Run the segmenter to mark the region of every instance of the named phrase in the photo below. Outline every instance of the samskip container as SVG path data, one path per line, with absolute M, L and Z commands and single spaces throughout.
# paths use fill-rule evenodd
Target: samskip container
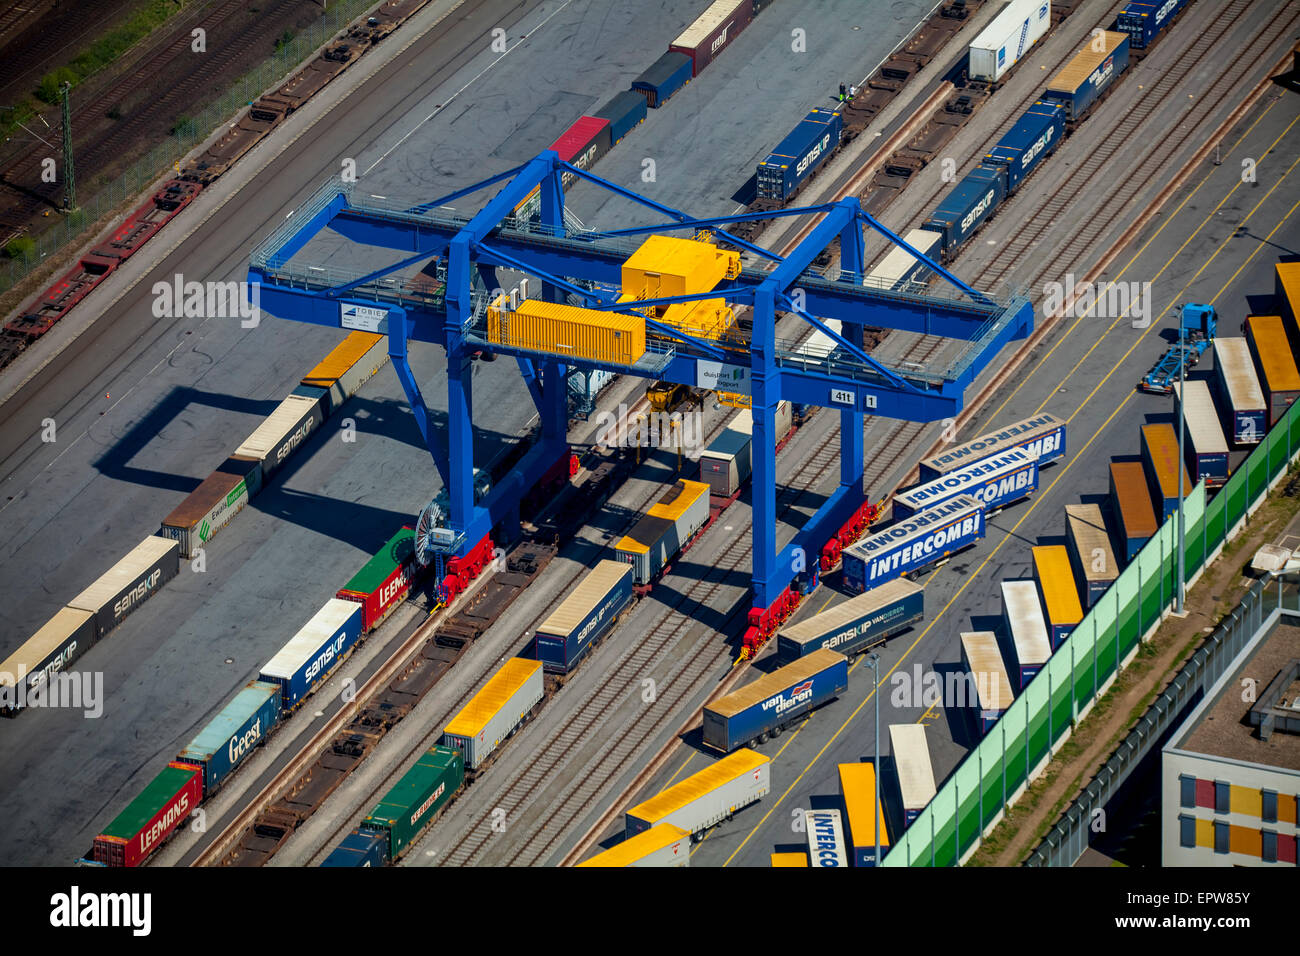
M 386 863 L 387 833 L 364 830 L 357 828 L 352 831 L 330 854 L 322 863 L 321 867 L 381 867 Z
M 944 256 L 950 260 L 958 248 L 974 234 L 983 223 L 995 213 L 1006 194 L 1007 171 L 1004 166 L 984 163 L 978 166 L 951 190 L 925 223 L 924 228 L 937 232 L 942 236 Z
M 27 706 L 32 692 L 47 684 L 53 676 L 65 670 L 96 642 L 96 628 L 94 614 L 89 611 L 65 607 L 58 612 L 0 665 L 0 714 L 11 716 Z
M 1118 29 L 1128 34 L 1133 47 L 1139 49 L 1149 46 L 1180 12 L 1188 0 L 1152 0 L 1152 2 L 1130 2 L 1118 13 L 1116 24 Z
M 839 112 L 815 107 L 776 148 L 757 166 L 756 175 L 757 197 L 784 200 L 792 197 L 800 187 L 839 146 L 843 129 L 842 118 Z
M 69 607 L 93 612 L 96 619 L 96 640 L 121 623 L 123 619 L 178 574 L 179 566 L 179 545 L 176 540 L 159 536 L 150 536 L 69 603 Z
M 325 410 L 321 400 L 301 395 L 290 395 L 264 421 L 236 451 L 236 455 L 261 462 L 263 483 L 284 464 L 288 459 L 325 420 Z
M 1062 103 L 1039 101 L 1025 112 L 985 157 L 985 163 L 1005 166 L 1007 170 L 1007 192 L 1014 192 L 1023 180 L 1043 160 L 1052 154 L 1063 139 L 1066 117 L 1066 108 Z
M 924 588 L 905 579 L 896 579 L 848 600 L 828 610 L 778 630 L 777 658 L 783 663 L 789 663 L 822 649 L 831 650 L 850 656 L 884 643 L 888 637 L 906 629 L 922 619 L 924 610 Z
M 633 597 L 633 568 L 627 564 L 606 559 L 599 562 L 537 629 L 535 637 L 536 656 L 547 672 L 566 673 L 573 669 L 590 648 L 613 624 Z
M 276 683 L 281 687 L 282 710 L 288 712 L 300 704 L 304 698 L 323 682 L 353 649 L 361 634 L 361 607 L 354 602 L 334 598 L 329 600 L 313 617 L 261 670 L 259 679 Z

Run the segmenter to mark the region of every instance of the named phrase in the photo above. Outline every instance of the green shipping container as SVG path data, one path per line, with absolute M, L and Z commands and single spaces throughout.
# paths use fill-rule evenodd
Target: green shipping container
M 388 859 L 394 863 L 459 789 L 464 777 L 463 757 L 459 751 L 441 746 L 434 746 L 409 770 L 361 824 L 364 828 L 386 832 L 389 840 Z
M 410 528 L 403 528 L 381 548 L 379 552 L 364 565 L 347 583 L 342 590 L 362 594 L 371 594 L 393 575 L 394 571 L 403 564 L 409 562 L 414 551 L 414 530 Z

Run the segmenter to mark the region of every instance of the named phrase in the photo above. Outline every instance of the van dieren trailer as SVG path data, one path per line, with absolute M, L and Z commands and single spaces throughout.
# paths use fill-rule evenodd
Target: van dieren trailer
M 818 650 L 807 656 L 768 674 L 707 706 L 703 714 L 703 742 L 713 749 L 728 753 L 751 742 L 775 735 L 788 724 L 834 698 L 847 688 L 847 657 L 830 650 Z

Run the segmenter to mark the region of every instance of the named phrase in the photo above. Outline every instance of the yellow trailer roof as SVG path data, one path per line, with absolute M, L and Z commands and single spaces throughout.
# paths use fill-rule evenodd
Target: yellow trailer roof
M 1272 391 L 1287 391 L 1300 390 L 1300 378 L 1281 316 L 1251 316 L 1247 320 L 1256 348 L 1256 353 L 1264 373 L 1266 387 Z
M 774 671 L 708 705 L 706 709 L 725 717 L 731 717 L 762 700 L 829 667 L 837 661 L 845 659 L 843 654 L 823 648 Z
M 1293 262 L 1278 262 L 1275 267 L 1276 285 L 1288 301 L 1291 313 L 1295 316 L 1300 317 L 1300 261 Z M 1279 309 L 1283 307 L 1283 303 L 1278 302 Z
M 625 867 L 657 851 L 661 850 L 675 842 L 688 840 L 689 834 L 684 830 L 670 824 L 659 824 L 646 831 L 640 833 L 589 859 L 578 864 L 579 867 Z M 689 854 L 689 842 L 684 850 Z
M 654 824 L 707 793 L 770 762 L 769 758 L 747 748 L 742 748 L 716 762 L 628 811 L 634 817 Z
M 707 484 L 680 478 L 669 492 L 647 511 L 647 515 L 677 521 L 702 495 L 707 496 L 710 490 Z
M 807 852 L 775 852 L 770 855 L 771 867 L 808 867 L 808 861 Z
M 1101 31 L 1105 48 L 1099 51 L 1093 48 L 1094 39 L 1090 37 L 1085 43 L 1084 47 L 1048 84 L 1047 89 L 1072 92 L 1078 88 L 1090 74 L 1112 54 L 1126 37 L 1124 33 L 1109 31 Z
M 1077 624 L 1083 617 L 1078 591 L 1066 547 L 1059 545 L 1033 547 L 1032 552 L 1036 572 L 1044 597 L 1048 620 L 1051 625 Z
M 884 821 L 883 808 L 875 803 L 875 767 L 869 763 L 838 764 L 841 792 L 847 813 L 851 840 L 854 846 L 874 845 L 876 841 L 876 824 L 880 825 L 880 844 L 882 849 L 889 846 L 888 831 Z M 876 805 L 875 821 L 871 811 L 872 805 Z
M 543 664 L 539 661 L 513 657 L 503 665 L 474 697 L 444 729 L 447 734 L 472 738 L 482 731 L 486 724 Z
M 378 334 L 359 331 L 353 331 L 338 345 L 310 372 L 301 380 L 302 384 L 319 387 L 328 387 L 355 365 L 383 336 Z

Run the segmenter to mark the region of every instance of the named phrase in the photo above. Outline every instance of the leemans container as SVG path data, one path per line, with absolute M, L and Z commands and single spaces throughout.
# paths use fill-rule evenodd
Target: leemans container
M 1108 531 L 1099 506 L 1095 504 L 1070 504 L 1065 507 L 1067 540 L 1071 561 L 1080 586 L 1080 593 L 1085 606 L 1089 608 L 1106 592 L 1118 577 L 1119 567 L 1113 552 Z
M 637 834 L 578 864 L 579 867 L 689 867 L 691 834 L 679 827 L 664 823 Z
M 831 650 L 850 656 L 884 643 L 888 637 L 908 628 L 922 619 L 924 611 L 924 587 L 900 578 L 881 585 L 823 612 L 794 624 L 782 627 L 778 632 L 777 654 L 781 663 L 789 663 L 821 649 Z
M 512 734 L 544 696 L 543 671 L 541 662 L 519 658 L 510 658 L 444 729 L 442 744 L 464 754 L 466 768 L 477 770 L 504 740 Z
M 69 603 L 68 607 L 90 611 L 96 616 L 96 640 L 115 628 L 127 616 L 165 584 L 177 575 L 179 568 L 179 543 L 174 539 L 158 536 L 150 536 Z
M 704 831 L 769 793 L 771 762 L 769 758 L 749 749 L 742 749 L 715 762 L 626 812 L 625 817 L 625 832 L 629 838 L 663 823 L 671 824 L 694 836 Z
M 633 597 L 633 570 L 630 565 L 606 559 L 600 561 L 537 629 L 535 639 L 536 655 L 547 672 L 566 673 L 575 667 L 597 639 L 604 634 Z
M 1110 492 L 1112 513 L 1116 519 L 1118 535 L 1124 546 L 1126 562 L 1131 561 L 1156 532 L 1158 525 L 1142 462 L 1113 462 L 1110 466 Z
M 1047 627 L 1035 582 L 1031 580 L 1001 581 L 1004 625 L 1007 637 L 1005 658 L 1008 672 L 1017 690 L 1023 690 L 1048 661 L 1052 652 Z
M 843 551 L 843 581 L 848 590 L 858 594 L 906 574 L 917 572 L 946 559 L 950 554 L 974 544 L 985 535 L 984 505 L 970 495 L 959 495 L 939 505 L 902 520 L 861 540 Z
M 361 631 L 366 634 L 377 627 L 405 598 L 419 569 L 414 555 L 414 530 L 406 526 L 392 537 L 377 554 L 368 561 L 336 594 L 338 598 L 360 604 L 362 608 Z
M 703 743 L 710 748 L 727 753 L 764 738 L 833 699 L 847 688 L 847 657 L 830 650 L 817 650 L 807 656 L 788 664 L 705 706 L 703 714 Z
M 949 448 L 919 463 L 921 482 L 927 482 L 995 454 L 1015 450 L 1022 451 L 1038 462 L 1039 468 L 1062 457 L 1066 448 L 1066 422 L 1053 415 L 1044 413 L 1016 422 L 994 431 Z
M 277 683 L 255 680 L 249 682 L 195 738 L 177 757 L 178 761 L 200 767 L 202 771 L 203 796 L 206 800 L 223 783 L 225 779 L 268 735 L 278 722 L 281 703 L 281 687 Z
M 183 824 L 202 799 L 201 769 L 196 766 L 172 761 L 94 840 L 92 853 L 94 862 L 115 867 L 136 867 L 152 854 L 179 825 Z

